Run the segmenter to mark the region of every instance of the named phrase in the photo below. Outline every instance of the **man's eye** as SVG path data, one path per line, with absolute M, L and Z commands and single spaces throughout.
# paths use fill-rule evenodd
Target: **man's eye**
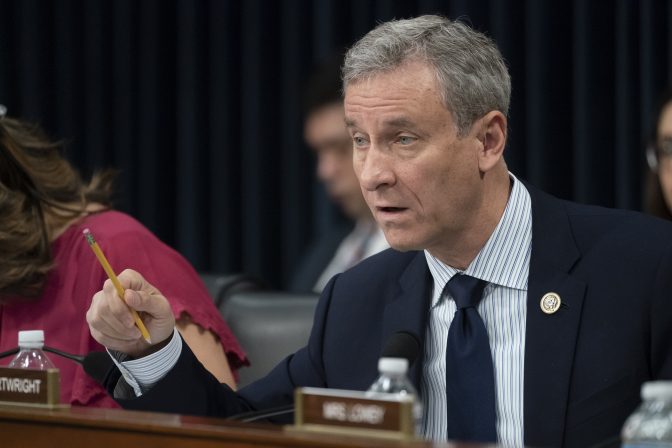
M 658 147 L 660 155 L 665 156 L 672 156 L 672 139 L 668 138 L 663 138 L 658 145 Z
M 360 147 L 366 145 L 366 140 L 362 137 L 356 136 L 352 138 L 355 145 L 356 146 Z
M 398 142 L 402 145 L 408 145 L 414 142 L 415 140 L 415 138 L 408 136 L 401 136 L 398 138 Z

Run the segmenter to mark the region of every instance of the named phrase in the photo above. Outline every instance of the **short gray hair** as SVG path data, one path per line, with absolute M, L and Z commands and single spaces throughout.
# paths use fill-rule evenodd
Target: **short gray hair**
M 395 20 L 383 23 L 368 33 L 350 48 L 346 55 L 342 70 L 344 91 L 352 83 L 367 79 L 380 73 L 392 70 L 410 60 L 417 58 L 425 61 L 434 68 L 443 103 L 453 113 L 459 135 L 466 135 L 474 122 L 489 111 L 497 110 L 508 116 L 511 88 L 510 76 L 502 55 L 493 41 L 483 34 L 460 22 L 434 15 L 426 15 L 406 20 Z

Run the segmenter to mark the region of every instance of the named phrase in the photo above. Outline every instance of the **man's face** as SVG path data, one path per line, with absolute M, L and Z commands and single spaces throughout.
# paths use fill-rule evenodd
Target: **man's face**
M 451 112 L 442 104 L 433 71 L 424 62 L 410 61 L 395 69 L 349 85 L 345 97 L 345 117 L 354 147 L 353 152 L 354 167 L 367 203 L 391 246 L 399 250 L 444 249 L 466 235 L 477 220 L 477 212 L 483 205 L 484 196 L 478 159 L 479 142 L 474 125 L 467 135 L 459 139 Z
M 322 107 L 312 112 L 306 120 L 304 132 L 306 144 L 317 154 L 317 175 L 324 184 L 330 196 L 343 210 L 346 215 L 353 219 L 357 219 L 370 214 L 361 192 L 358 181 L 353 169 L 352 156 L 352 141 L 344 126 L 343 117 L 343 107 L 341 103 L 334 103 Z
M 659 162 L 658 173 L 664 198 L 668 208 L 672 211 L 672 155 L 659 153 L 658 158 Z M 658 126 L 658 146 L 664 145 L 666 141 L 672 140 L 672 103 L 669 103 L 662 111 Z

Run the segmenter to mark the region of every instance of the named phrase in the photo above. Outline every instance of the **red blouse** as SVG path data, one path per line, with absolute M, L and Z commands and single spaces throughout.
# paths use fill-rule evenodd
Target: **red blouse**
M 87 217 L 72 225 L 52 243 L 52 251 L 55 267 L 48 276 L 41 297 L 33 300 L 0 305 L 0 352 L 17 347 L 18 331 L 43 329 L 45 333 L 45 345 L 77 355 L 105 349 L 90 336 L 86 315 L 93 295 L 100 290 L 107 277 L 81 232 L 88 227 L 117 274 L 127 268 L 138 271 L 164 294 L 170 303 L 175 316 L 187 313 L 193 322 L 217 335 L 222 344 L 232 371 L 248 363 L 244 352 L 223 320 L 195 270 L 181 255 L 163 243 L 147 229 L 128 215 L 114 211 L 107 211 Z M 65 403 L 102 407 L 118 407 L 102 388 L 89 377 L 77 363 L 53 354 L 47 354 L 61 373 L 61 401 Z M 10 361 L 10 357 L 0 361 L 4 366 Z

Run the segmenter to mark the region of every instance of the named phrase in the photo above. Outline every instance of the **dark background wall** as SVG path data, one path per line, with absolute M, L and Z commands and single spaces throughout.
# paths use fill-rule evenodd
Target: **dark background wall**
M 510 66 L 514 84 L 507 160 L 513 173 L 556 195 L 582 202 L 639 209 L 645 145 L 656 97 L 670 80 L 672 1 L 634 0 L 593 1 L 437 0 L 396 1 L 334 0 L 0 0 L 0 100 L 13 115 L 40 122 L 55 137 L 67 140 L 67 157 L 85 173 L 107 165 L 120 168 L 118 208 L 131 213 L 169 244 L 181 251 L 198 269 L 225 272 L 243 271 L 264 277 L 275 286 L 283 285 L 307 243 L 337 217 L 313 176 L 313 158 L 302 144 L 301 87 L 312 66 L 361 36 L 379 21 L 437 12 L 453 18 L 461 17 L 496 40 Z

